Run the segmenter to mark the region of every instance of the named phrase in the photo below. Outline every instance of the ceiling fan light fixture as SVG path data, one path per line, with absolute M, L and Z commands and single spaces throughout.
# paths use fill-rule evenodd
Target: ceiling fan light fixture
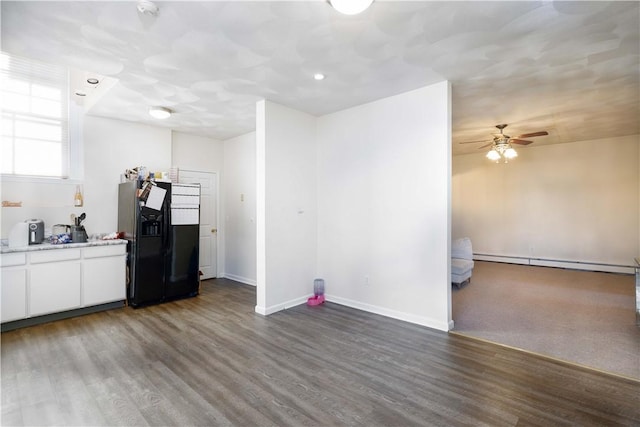
M 334 9 L 339 12 L 343 14 L 350 15 L 355 15 L 360 13 L 364 11 L 372 4 L 373 0 L 329 0 L 329 2 Z
M 149 114 L 153 117 L 157 119 L 166 119 L 170 117 L 172 113 L 172 112 L 169 108 L 158 106 L 154 106 L 156 107 L 151 107 L 149 110 Z
M 500 160 L 501 156 L 500 155 L 495 149 L 496 148 L 492 148 L 486 155 L 487 158 L 492 161 L 496 161 Z
M 505 151 L 503 155 L 506 159 L 512 159 L 518 156 L 516 150 L 511 147 L 508 147 Z

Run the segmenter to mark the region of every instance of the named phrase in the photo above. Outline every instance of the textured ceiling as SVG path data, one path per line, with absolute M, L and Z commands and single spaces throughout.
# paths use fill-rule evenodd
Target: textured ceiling
M 264 98 L 315 115 L 326 114 L 444 80 L 451 80 L 454 154 L 475 151 L 480 144 L 459 145 L 460 141 L 489 139 L 497 123 L 507 123 L 510 136 L 547 129 L 549 136 L 535 138 L 536 145 L 627 135 L 640 134 L 640 2 L 552 2 L 481 2 L 375 1 L 369 10 L 358 16 L 339 15 L 324 1 L 257 1 L 156 2 L 160 10 L 156 17 L 139 13 L 134 2 L 15 2 L 1 1 L 1 50 L 114 78 L 119 81 L 91 107 L 89 114 L 157 125 L 184 132 L 224 139 L 255 130 L 255 102 Z M 152 120 L 146 112 L 151 105 L 169 106 L 176 114 L 162 122 Z M 315 81 L 312 77 L 315 72 L 326 73 L 325 81 Z

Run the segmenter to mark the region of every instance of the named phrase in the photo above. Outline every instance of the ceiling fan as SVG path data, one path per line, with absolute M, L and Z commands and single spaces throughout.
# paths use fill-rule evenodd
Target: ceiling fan
M 516 151 L 512 148 L 511 144 L 528 145 L 534 141 L 527 140 L 522 138 L 529 138 L 548 135 L 548 131 L 541 131 L 519 135 L 514 137 L 504 134 L 503 130 L 509 125 L 505 124 L 500 124 L 495 127 L 499 129 L 500 133 L 495 133 L 492 140 L 485 140 L 460 142 L 460 144 L 464 144 L 484 142 L 488 142 L 488 143 L 477 148 L 480 149 L 491 146 L 491 150 L 487 154 L 487 158 L 496 162 L 503 158 L 505 162 L 517 156 Z

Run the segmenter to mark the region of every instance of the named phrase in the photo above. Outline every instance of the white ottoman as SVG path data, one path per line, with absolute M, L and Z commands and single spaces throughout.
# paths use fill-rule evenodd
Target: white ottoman
M 452 241 L 451 258 L 451 280 L 458 288 L 466 281 L 470 281 L 470 280 L 474 266 L 472 246 L 470 239 L 466 237 L 464 238 L 456 239 Z

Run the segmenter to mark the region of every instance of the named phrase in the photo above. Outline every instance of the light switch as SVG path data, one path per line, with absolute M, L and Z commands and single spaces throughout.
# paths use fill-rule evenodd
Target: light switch
M 243 202 L 244 202 L 244 195 L 242 192 L 240 195 L 240 201 Z

